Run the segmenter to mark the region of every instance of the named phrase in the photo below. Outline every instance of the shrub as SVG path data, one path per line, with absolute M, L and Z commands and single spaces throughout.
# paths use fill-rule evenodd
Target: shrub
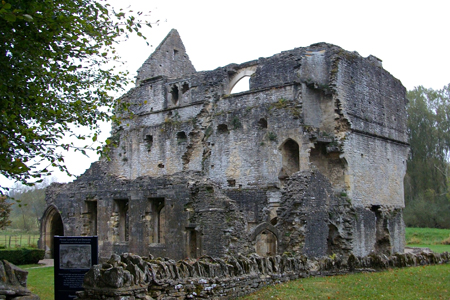
M 6 260 L 13 264 L 17 265 L 30 264 L 37 264 L 39 260 L 44 259 L 45 251 L 41 249 L 23 248 L 18 249 L 0 249 L 0 260 Z

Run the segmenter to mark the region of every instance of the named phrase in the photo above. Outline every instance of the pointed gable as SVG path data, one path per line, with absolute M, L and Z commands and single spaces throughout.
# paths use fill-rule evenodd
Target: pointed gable
M 176 29 L 172 29 L 162 42 L 144 63 L 138 71 L 136 82 L 137 87 L 143 80 L 163 75 L 172 78 L 177 78 L 197 72 L 189 59 L 182 41 L 177 30 Z

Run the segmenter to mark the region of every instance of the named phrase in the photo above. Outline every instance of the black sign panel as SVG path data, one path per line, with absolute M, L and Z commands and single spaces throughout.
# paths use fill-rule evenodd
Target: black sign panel
M 61 236 L 54 236 L 54 269 L 55 291 L 55 299 L 62 300 L 70 300 L 76 297 L 76 291 L 81 291 L 84 277 L 87 272 L 93 265 L 98 264 L 98 237 L 96 236 L 91 237 Z

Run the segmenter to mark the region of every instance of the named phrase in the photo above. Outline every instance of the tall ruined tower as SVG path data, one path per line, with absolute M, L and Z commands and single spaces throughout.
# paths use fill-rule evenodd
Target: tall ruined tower
M 107 257 L 112 253 L 130 252 L 175 258 L 198 257 L 204 254 L 215 256 L 238 253 L 268 255 L 290 251 L 318 257 L 335 253 L 365 256 L 372 251 L 383 253 L 402 252 L 404 247 L 403 201 L 403 180 L 408 152 L 405 89 L 400 82 L 381 67 L 381 61 L 372 56 L 366 58 L 333 45 L 322 43 L 295 49 L 241 64 L 232 64 L 210 71 L 196 72 L 187 55 L 177 31 L 173 29 L 139 70 L 135 87 L 122 97 L 133 113 L 117 112 L 122 122 L 112 128 L 111 160 L 97 162 L 73 183 L 51 186 L 47 192 L 48 208 L 42 220 L 42 247 L 51 248 L 50 235 L 57 231 L 67 235 L 99 235 L 101 257 Z M 244 77 L 249 77 L 249 91 L 233 93 L 233 86 Z

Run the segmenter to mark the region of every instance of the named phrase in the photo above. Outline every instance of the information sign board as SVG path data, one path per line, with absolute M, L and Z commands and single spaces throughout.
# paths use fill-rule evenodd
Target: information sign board
M 76 298 L 76 291 L 81 291 L 84 277 L 87 272 L 93 265 L 98 264 L 98 236 L 92 236 L 88 237 L 84 236 L 54 236 L 54 267 L 55 299 L 62 300 L 70 300 Z

